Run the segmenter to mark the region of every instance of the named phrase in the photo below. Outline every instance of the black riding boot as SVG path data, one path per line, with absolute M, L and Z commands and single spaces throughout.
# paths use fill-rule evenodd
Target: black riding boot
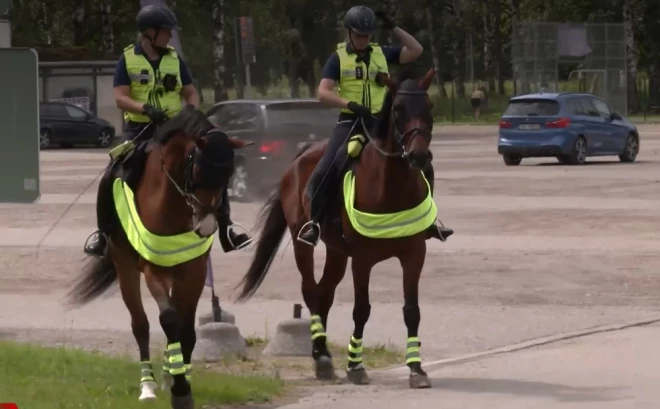
M 86 254 L 98 257 L 104 257 L 106 253 L 108 244 L 107 235 L 112 222 L 111 218 L 114 211 L 112 207 L 114 204 L 112 188 L 111 165 L 109 165 L 100 181 L 97 194 L 96 212 L 97 214 L 97 225 L 98 229 L 89 236 L 86 241 L 84 247 L 84 251 Z
M 297 240 L 305 244 L 315 247 L 320 238 L 320 223 L 324 214 L 327 201 L 327 196 L 325 191 L 329 181 L 321 181 L 323 171 L 317 170 L 312 174 L 308 189 L 308 193 L 311 203 L 310 220 L 302 226 L 298 235 Z M 329 178 L 331 175 L 327 175 Z
M 440 240 L 444 242 L 450 236 L 454 233 L 453 229 L 442 226 L 438 226 L 435 222 L 426 231 L 427 235 L 427 239 L 431 238 L 435 238 Z M 431 191 L 431 195 L 433 195 L 434 189 L 434 171 L 433 167 L 431 163 L 425 168 L 423 173 L 425 177 L 429 183 Z
M 224 252 L 227 253 L 232 251 L 241 249 L 247 246 L 252 242 L 252 238 L 246 233 L 237 233 L 233 231 L 234 224 L 231 220 L 230 215 L 230 207 L 227 189 L 225 188 L 222 198 L 221 204 L 216 215 L 216 219 L 219 227 L 219 240 Z

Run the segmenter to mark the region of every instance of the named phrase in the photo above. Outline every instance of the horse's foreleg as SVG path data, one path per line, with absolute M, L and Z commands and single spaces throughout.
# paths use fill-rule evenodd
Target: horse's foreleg
M 157 388 L 152 367 L 149 344 L 150 340 L 150 325 L 142 303 L 140 287 L 140 272 L 136 267 L 134 261 L 129 258 L 124 256 L 117 248 L 113 247 L 107 256 L 113 256 L 113 260 L 117 273 L 122 298 L 130 314 L 132 331 L 139 348 L 140 364 L 140 393 L 139 400 L 156 399 L 155 392 Z
M 315 362 L 316 375 L 317 379 L 331 379 L 335 376 L 330 353 L 327 346 L 327 337 L 321 314 L 320 300 L 321 296 L 319 287 L 315 279 L 314 272 L 314 259 L 313 248 L 294 240 L 293 244 L 295 259 L 297 267 L 301 275 L 301 290 L 304 301 L 310 313 L 310 326 L 312 345 L 312 357 Z
M 426 245 L 423 241 L 419 247 L 420 251 L 411 252 L 399 257 L 403 272 L 404 305 L 403 310 L 404 321 L 407 328 L 406 364 L 410 369 L 410 378 L 409 380 L 411 388 L 428 388 L 431 386 L 427 375 L 422 368 L 420 351 L 421 343 L 418 336 L 419 325 L 421 318 L 418 299 L 419 291 L 419 281 L 423 267 L 426 253 Z
M 184 362 L 181 341 L 181 332 L 179 327 L 180 315 L 170 297 L 169 292 L 169 286 L 167 281 L 151 264 L 146 264 L 144 268 L 145 280 L 148 287 L 159 308 L 159 321 L 167 339 L 166 354 L 169 372 L 172 377 L 173 384 L 170 389 L 171 393 L 171 404 L 174 409 L 190 409 L 194 408 L 194 404 L 191 392 L 191 388 L 185 376 L 186 372 Z
M 354 307 L 353 311 L 354 331 L 349 342 L 348 349 L 348 363 L 347 376 L 349 381 L 355 384 L 365 384 L 369 383 L 369 378 L 363 365 L 363 335 L 366 324 L 370 316 L 371 307 L 369 297 L 369 284 L 371 271 L 373 267 L 373 263 L 362 258 L 353 257 L 352 262 L 352 271 L 354 287 Z

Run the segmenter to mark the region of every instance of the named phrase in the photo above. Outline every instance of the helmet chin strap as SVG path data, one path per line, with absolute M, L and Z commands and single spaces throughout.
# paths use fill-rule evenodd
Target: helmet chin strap
M 149 41 L 152 48 L 162 54 L 167 52 L 168 51 L 167 47 L 163 47 L 157 46 L 155 45 L 155 41 L 158 36 L 160 29 L 156 29 L 156 32 L 154 37 L 152 38 L 148 35 L 145 33 L 143 33 L 143 36 L 147 38 Z

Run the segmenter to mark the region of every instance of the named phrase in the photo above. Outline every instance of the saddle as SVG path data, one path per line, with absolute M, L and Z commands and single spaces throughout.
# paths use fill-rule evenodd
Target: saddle
M 123 143 L 112 149 L 109 153 L 111 160 L 109 166 L 111 179 L 119 178 L 123 181 L 134 191 L 139 180 L 144 172 L 150 139 L 139 141 L 134 138 Z

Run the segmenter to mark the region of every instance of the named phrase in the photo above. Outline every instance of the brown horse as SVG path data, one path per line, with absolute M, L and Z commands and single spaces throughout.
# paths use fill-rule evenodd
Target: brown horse
M 109 243 L 107 257 L 101 259 L 93 258 L 69 295 L 75 304 L 84 305 L 105 292 L 117 280 L 123 299 L 131 317 L 132 330 L 138 345 L 141 363 L 140 400 L 155 398 L 156 384 L 150 359 L 149 340 L 149 323 L 143 307 L 140 289 L 140 271 L 144 274 L 147 287 L 158 305 L 160 313 L 159 320 L 167 339 L 163 368 L 163 388 L 170 386 L 172 408 L 177 409 L 192 409 L 194 405 L 189 382 L 192 352 L 196 341 L 194 322 L 198 303 L 205 281 L 209 254 L 216 228 L 215 213 L 220 204 L 221 196 L 234 170 L 234 151 L 251 143 L 233 139 L 217 129 L 198 111 L 191 107 L 185 109 L 162 126 L 150 143 L 144 172 L 137 182 L 134 195 L 128 183 L 115 176 L 112 186 L 116 219 L 113 228 L 109 229 Z
M 311 331 L 317 379 L 334 378 L 334 370 L 327 344 L 325 330 L 336 287 L 344 277 L 349 256 L 351 260 L 355 297 L 353 314 L 354 330 L 348 349 L 348 378 L 352 383 L 363 384 L 369 381 L 363 363 L 363 333 L 370 314 L 369 290 L 370 272 L 376 264 L 393 257 L 398 258 L 403 270 L 404 320 L 408 333 L 406 363 L 410 369 L 410 388 L 430 388 L 428 377 L 422 369 L 418 333 L 420 314 L 418 302 L 418 285 L 426 254 L 426 230 L 435 220 L 437 211 L 429 184 L 423 176 L 422 169 L 430 165 L 431 155 L 429 149 L 432 136 L 432 104 L 427 91 L 435 73 L 433 68 L 417 81 L 405 73 L 395 82 L 386 75 L 380 75 L 389 90 L 375 127 L 364 134 L 370 141 L 344 176 L 343 191 L 336 196 L 343 197 L 343 207 L 334 202 L 323 223 L 321 240 L 326 244 L 326 262 L 320 283 L 315 281 L 313 248 L 293 240 L 296 264 L 302 276 L 302 295 L 311 315 Z M 325 148 L 325 143 L 318 143 L 300 153 L 284 173 L 278 189 L 263 207 L 259 222 L 261 233 L 251 265 L 243 279 L 243 288 L 238 300 L 245 300 L 254 294 L 267 273 L 287 228 L 294 237 L 308 218 L 309 199 L 305 193 L 308 181 Z

